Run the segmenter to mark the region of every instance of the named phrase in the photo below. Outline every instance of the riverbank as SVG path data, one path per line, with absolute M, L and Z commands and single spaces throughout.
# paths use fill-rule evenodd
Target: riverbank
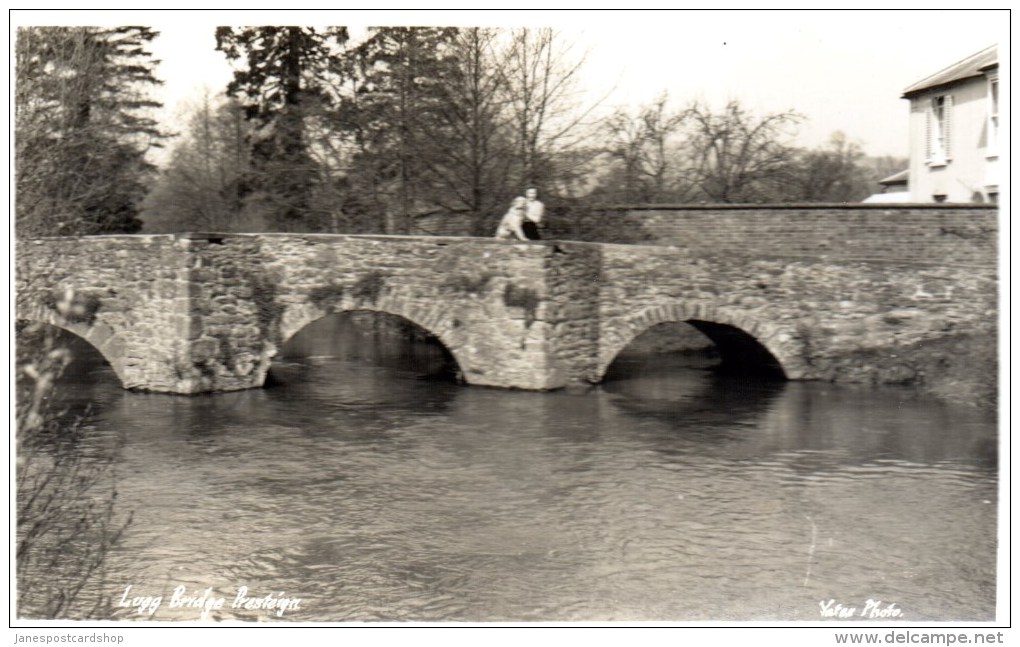
M 879 384 L 897 384 L 910 386 L 950 403 L 969 406 L 989 412 L 995 411 L 998 405 L 998 385 L 999 365 L 995 331 L 991 329 L 967 334 L 954 335 L 895 350 L 897 363 L 892 368 L 874 373 L 871 382 Z M 857 369 L 874 363 L 875 359 L 887 353 L 880 351 L 861 351 L 848 358 L 834 377 L 834 382 L 862 382 L 854 376 Z

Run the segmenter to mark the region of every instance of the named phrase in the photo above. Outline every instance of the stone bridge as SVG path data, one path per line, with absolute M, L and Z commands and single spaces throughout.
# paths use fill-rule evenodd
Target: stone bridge
M 368 309 L 402 317 L 431 333 L 451 352 L 468 384 L 539 390 L 599 382 L 618 353 L 648 328 L 664 322 L 689 322 L 714 340 L 725 362 L 750 368 L 767 368 L 793 380 L 824 379 L 869 382 L 910 382 L 924 369 L 907 358 L 917 346 L 967 332 L 996 318 L 996 276 L 993 262 L 965 267 L 913 262 L 832 260 L 699 254 L 678 247 L 547 241 L 525 243 L 473 238 L 282 234 L 185 234 L 36 239 L 19 242 L 16 249 L 17 318 L 50 323 L 85 338 L 107 359 L 125 388 L 184 394 L 245 389 L 262 386 L 275 353 L 304 326 L 333 313 Z

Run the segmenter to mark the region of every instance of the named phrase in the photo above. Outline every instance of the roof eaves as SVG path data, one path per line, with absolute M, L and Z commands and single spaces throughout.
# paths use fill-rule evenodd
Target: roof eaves
M 985 70 L 998 65 L 997 56 L 997 46 L 993 45 L 952 64 L 908 87 L 904 91 L 902 98 L 909 98 L 922 92 L 949 86 L 960 81 L 981 76 Z
M 969 79 L 983 76 L 980 74 L 973 74 L 963 77 L 955 78 L 952 80 L 933 84 L 906 91 L 901 97 L 903 99 L 909 99 L 931 91 L 947 89 Z
M 884 185 L 903 184 L 907 184 L 909 180 L 909 169 L 905 169 L 878 181 L 878 183 Z

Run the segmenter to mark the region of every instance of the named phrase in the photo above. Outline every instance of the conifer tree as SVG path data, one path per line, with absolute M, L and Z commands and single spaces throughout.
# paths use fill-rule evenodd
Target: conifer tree
M 16 191 L 16 229 L 19 236 L 130 233 L 140 230 L 139 206 L 154 168 L 146 159 L 146 152 L 165 138 L 151 112 L 162 105 L 149 95 L 160 82 L 154 71 L 157 63 L 146 48 L 158 33 L 146 27 L 127 26 L 112 28 L 82 27 L 25 27 L 18 30 L 16 46 L 15 137 Z
M 249 204 L 263 212 L 269 228 L 283 230 L 318 230 L 324 228 L 326 219 L 311 208 L 311 197 L 321 179 L 306 136 L 307 120 L 332 105 L 333 97 L 329 91 L 331 75 L 338 73 L 338 50 L 348 39 L 347 27 L 328 27 L 321 30 L 309 27 L 268 26 L 244 28 L 220 27 L 216 30 L 217 48 L 233 61 L 243 60 L 243 66 L 237 70 L 227 89 L 228 94 L 239 99 L 252 126 L 250 140 L 252 164 L 251 173 L 246 182 Z
M 413 216 L 422 206 L 435 204 L 434 177 L 443 170 L 436 162 L 432 142 L 447 135 L 438 117 L 442 104 L 444 86 L 449 80 L 453 66 L 452 52 L 448 47 L 458 31 L 454 28 L 426 27 L 380 27 L 371 29 L 371 35 L 348 56 L 348 64 L 357 81 L 355 96 L 347 99 L 355 108 L 344 111 L 346 122 L 342 126 L 357 134 L 358 154 L 355 163 L 361 185 L 367 180 L 382 187 L 381 197 L 387 217 L 387 233 L 409 233 Z

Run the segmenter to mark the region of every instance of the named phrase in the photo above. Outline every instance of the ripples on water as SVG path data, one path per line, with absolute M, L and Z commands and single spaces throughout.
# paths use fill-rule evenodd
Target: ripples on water
M 231 602 L 237 588 L 301 598 L 300 609 L 286 612 L 283 620 L 499 621 L 504 620 L 820 620 L 820 600 L 861 607 L 869 597 L 897 604 L 908 621 L 994 619 L 997 466 L 995 423 L 978 412 L 943 405 L 903 389 L 866 390 L 811 383 L 768 384 L 721 377 L 661 360 L 618 362 L 612 380 L 585 393 L 502 391 L 424 379 L 443 358 L 434 346 L 394 353 L 369 352 L 357 341 L 343 359 L 319 356 L 278 362 L 272 388 L 190 398 L 121 392 L 108 368 L 94 367 L 78 376 L 73 397 L 96 402 L 96 437 L 119 437 L 119 506 L 135 511 L 131 530 L 111 559 L 108 594 L 165 595 L 180 584 L 193 594 L 208 587 Z M 196 610 L 169 609 L 165 601 L 155 618 L 196 620 Z M 224 610 L 217 617 L 277 620 L 272 614 Z

